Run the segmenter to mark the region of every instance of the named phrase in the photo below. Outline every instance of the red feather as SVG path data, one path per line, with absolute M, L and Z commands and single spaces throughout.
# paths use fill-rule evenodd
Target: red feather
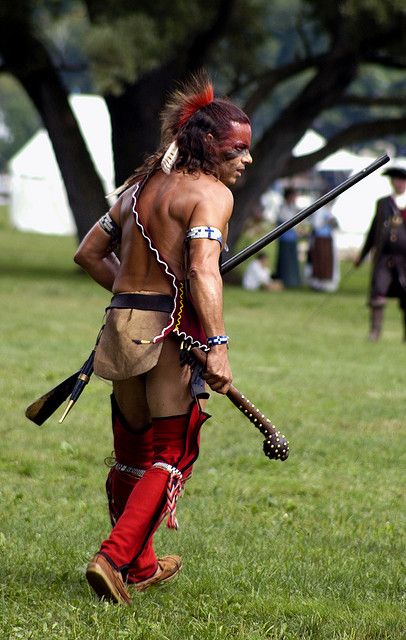
M 188 120 L 196 111 L 213 102 L 214 98 L 214 92 L 213 85 L 210 83 L 199 93 L 188 98 L 186 102 L 181 111 L 179 118 L 179 127 L 182 127 Z

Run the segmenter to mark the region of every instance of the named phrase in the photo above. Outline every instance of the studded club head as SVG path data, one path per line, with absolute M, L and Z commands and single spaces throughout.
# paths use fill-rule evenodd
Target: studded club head
M 287 459 L 289 454 L 289 443 L 285 436 L 276 431 L 276 432 L 268 435 L 264 441 L 263 445 L 263 449 L 266 456 L 270 459 L 277 459 L 283 461 Z

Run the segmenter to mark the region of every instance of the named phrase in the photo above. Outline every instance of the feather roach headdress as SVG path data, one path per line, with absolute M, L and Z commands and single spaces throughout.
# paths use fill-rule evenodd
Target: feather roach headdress
M 192 76 L 190 80 L 171 94 L 161 115 L 161 140 L 163 144 L 169 144 L 161 162 L 161 168 L 168 175 L 177 162 L 179 155 L 179 150 L 176 138 L 177 134 L 196 112 L 213 102 L 214 98 L 214 91 L 213 86 L 205 71 L 202 71 Z
M 213 86 L 206 72 L 201 70 L 200 72 L 192 76 L 190 80 L 171 94 L 161 115 L 161 123 L 162 141 L 167 144 L 176 136 L 179 130 L 184 126 L 194 113 L 212 103 L 214 99 L 214 91 Z

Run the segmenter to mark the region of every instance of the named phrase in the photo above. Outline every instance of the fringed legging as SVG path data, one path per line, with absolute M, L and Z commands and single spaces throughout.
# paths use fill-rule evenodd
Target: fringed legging
M 200 428 L 208 416 L 194 402 L 188 414 L 152 419 L 152 424 L 139 431 L 129 431 L 112 396 L 114 445 L 116 464 L 110 471 L 106 486 L 109 499 L 109 507 L 113 528 L 109 537 L 102 543 L 100 551 L 130 582 L 137 582 L 149 578 L 157 569 L 157 560 L 152 543 L 154 533 L 167 513 L 169 513 L 168 526 L 176 527 L 175 507 L 179 491 L 191 473 L 193 463 L 198 457 Z

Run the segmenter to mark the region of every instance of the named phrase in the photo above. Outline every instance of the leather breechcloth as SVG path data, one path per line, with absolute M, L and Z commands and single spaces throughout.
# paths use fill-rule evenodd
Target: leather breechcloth
M 110 304 L 106 310 L 107 314 L 104 328 L 96 349 L 94 364 L 94 370 L 95 374 L 108 380 L 124 380 L 147 372 L 157 364 L 162 348 L 163 342 L 142 344 L 136 342 L 142 340 L 149 340 L 160 333 L 163 327 L 168 326 L 170 315 L 173 309 L 173 296 L 162 294 L 120 293 L 113 296 Z

